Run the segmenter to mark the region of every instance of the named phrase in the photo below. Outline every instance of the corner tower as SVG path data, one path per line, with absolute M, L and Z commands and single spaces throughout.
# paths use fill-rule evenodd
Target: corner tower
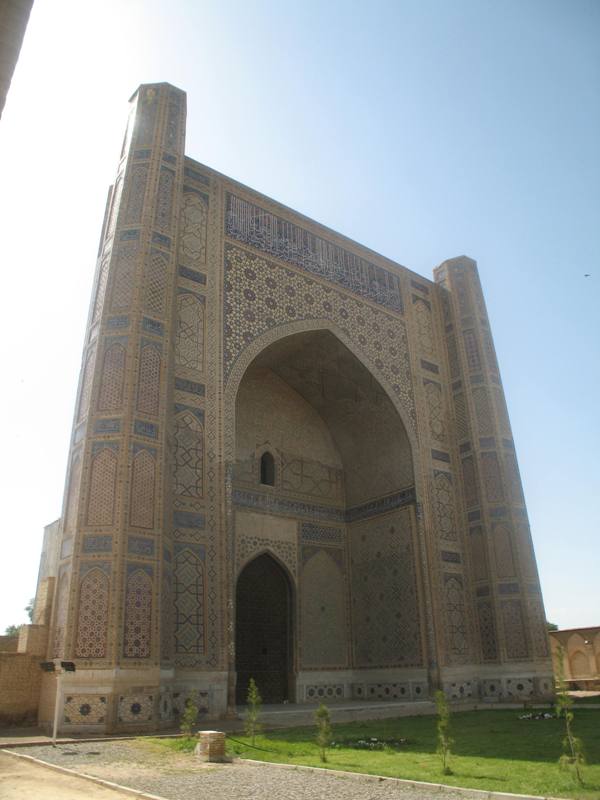
M 131 111 L 115 183 L 109 194 L 88 321 L 73 430 L 62 520 L 62 537 L 49 657 L 75 660 L 78 671 L 69 677 L 62 701 L 64 725 L 84 715 L 86 724 L 110 729 L 129 722 L 147 723 L 156 719 L 160 681 L 159 615 L 161 611 L 162 535 L 170 508 L 170 473 L 167 453 L 168 409 L 172 403 L 174 360 L 172 323 L 176 294 L 176 252 L 179 199 L 182 193 L 186 104 L 185 93 L 167 84 L 141 86 L 131 99 Z M 41 719 L 46 722 L 55 691 L 53 676 L 47 676 L 42 690 Z

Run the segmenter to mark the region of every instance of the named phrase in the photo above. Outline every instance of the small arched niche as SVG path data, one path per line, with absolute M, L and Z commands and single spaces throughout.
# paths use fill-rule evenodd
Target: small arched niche
M 260 460 L 260 483 L 265 486 L 275 486 L 276 475 L 275 460 L 272 454 L 267 450 L 262 453 Z

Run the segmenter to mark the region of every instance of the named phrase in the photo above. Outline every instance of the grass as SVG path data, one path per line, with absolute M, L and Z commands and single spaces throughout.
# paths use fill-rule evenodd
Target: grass
M 558 720 L 519 721 L 519 711 L 493 710 L 454 713 L 451 720 L 454 743 L 450 763 L 453 775 L 443 775 L 436 745 L 435 717 L 413 717 L 333 726 L 334 742 L 374 738 L 391 741 L 406 738 L 406 743 L 397 748 L 387 747 L 383 750 L 360 750 L 342 745 L 329 750 L 327 764 L 320 763 L 314 728 L 300 728 L 274 731 L 256 738 L 257 749 L 250 748 L 248 738 L 235 735 L 242 744 L 227 740 L 233 753 L 242 757 L 272 762 L 314 766 L 496 791 L 600 800 L 600 711 L 592 709 L 577 709 L 574 726 L 576 733 L 583 741 L 587 763 L 584 769 L 584 788 L 578 787 L 570 773 L 560 769 L 557 762 L 561 752 L 563 722 Z

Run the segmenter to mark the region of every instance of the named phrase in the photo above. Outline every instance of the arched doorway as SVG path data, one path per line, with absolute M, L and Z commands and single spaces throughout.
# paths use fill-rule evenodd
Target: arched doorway
M 236 704 L 245 704 L 249 680 L 254 677 L 264 703 L 281 703 L 288 700 L 292 665 L 291 602 L 291 588 L 289 580 L 284 570 L 273 557 L 265 553 L 252 560 L 242 571 L 237 581 L 236 594 Z

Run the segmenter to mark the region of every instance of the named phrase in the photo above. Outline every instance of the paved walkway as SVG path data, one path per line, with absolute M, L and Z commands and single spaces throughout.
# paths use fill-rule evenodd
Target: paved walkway
M 188 755 L 167 751 L 148 742 L 142 743 L 122 742 L 74 743 L 55 748 L 47 747 L 19 748 L 18 752 L 27 754 L 169 800 L 197 800 L 204 797 L 214 800 L 366 800 L 456 800 L 462 795 L 450 789 L 420 788 L 388 780 L 359 775 L 343 775 L 303 769 L 289 769 L 268 765 L 237 762 L 225 765 L 206 765 Z M 79 795 L 0 794 L 1 800 L 30 800 L 79 799 Z M 107 795 L 105 800 L 121 800 L 120 793 L 114 792 Z
M 132 795 L 102 787 L 82 778 L 65 775 L 36 764 L 0 753 L 0 800 L 132 800 Z

